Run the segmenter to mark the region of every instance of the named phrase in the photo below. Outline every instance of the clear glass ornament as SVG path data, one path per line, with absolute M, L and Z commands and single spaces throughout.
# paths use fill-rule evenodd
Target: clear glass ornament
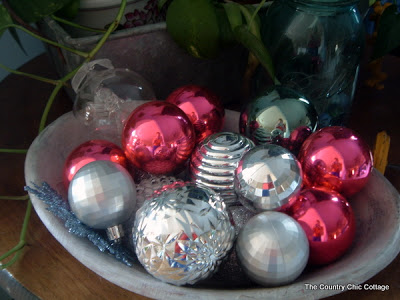
M 82 66 L 75 76 L 72 81 L 72 86 L 77 95 L 75 100 L 73 109 L 74 115 L 88 126 L 97 131 L 116 131 L 119 136 L 125 122 L 135 107 L 134 100 L 156 100 L 155 94 L 150 83 L 140 75 L 135 72 L 128 69 L 120 68 L 114 68 L 111 62 L 107 58 L 93 61 Z

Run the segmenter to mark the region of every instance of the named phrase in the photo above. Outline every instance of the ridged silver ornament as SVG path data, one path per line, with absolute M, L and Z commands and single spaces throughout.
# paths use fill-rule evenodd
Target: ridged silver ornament
M 280 146 L 271 144 L 257 146 L 245 154 L 240 161 L 236 170 L 235 179 L 235 189 L 240 201 L 245 207 L 254 212 L 260 212 L 270 210 L 282 209 L 293 200 L 300 190 L 303 181 L 301 168 L 300 164 L 294 155 L 286 149 Z
M 190 165 L 190 175 L 193 181 L 211 188 L 219 194 L 228 206 L 239 203 L 234 188 L 234 179 L 235 171 L 242 156 L 248 151 L 254 147 L 254 143 L 249 139 L 239 134 L 231 132 L 221 132 L 209 136 L 198 145 L 192 155 Z
M 140 262 L 150 274 L 162 281 L 177 285 L 193 284 L 212 275 L 217 269 L 221 261 L 232 247 L 234 239 L 234 229 L 230 222 L 228 214 L 224 203 L 214 191 L 204 186 L 197 185 L 193 183 L 175 183 L 175 187 L 156 193 L 151 201 L 146 201 L 142 207 L 137 211 L 133 234 L 133 242 L 135 246 L 135 252 Z
M 236 254 L 242 268 L 247 276 L 255 282 L 264 286 L 273 286 L 287 284 L 296 279 L 302 272 L 306 266 L 309 256 L 309 245 L 307 237 L 301 226 L 291 217 L 283 213 L 271 211 L 261 213 L 250 219 L 241 230 L 236 241 Z

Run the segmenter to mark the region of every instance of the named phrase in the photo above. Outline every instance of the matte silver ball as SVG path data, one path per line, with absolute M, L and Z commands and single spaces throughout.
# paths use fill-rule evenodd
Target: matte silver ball
M 309 244 L 306 235 L 301 227 L 294 219 L 287 215 L 279 212 L 265 212 L 257 215 L 248 221 L 240 232 L 236 242 L 236 253 L 243 270 L 250 279 L 259 284 L 265 286 L 272 286 L 288 284 L 296 279 L 303 271 L 307 264 L 309 255 Z
M 118 225 L 127 220 L 134 210 L 136 202 L 136 188 L 132 178 L 128 171 L 118 164 L 108 161 L 93 161 L 80 169 L 75 175 L 71 181 L 68 193 L 68 198 L 71 210 L 81 222 L 95 229 L 104 229 Z
M 234 237 L 234 229 L 230 222 L 224 203 L 214 191 L 206 187 L 196 185 L 192 183 L 176 183 L 175 187 L 161 192 L 151 200 L 146 201 L 142 207 L 137 211 L 133 234 L 133 242 L 138 259 L 148 272 L 162 281 L 177 285 L 192 284 L 208 277 L 216 271 L 218 266 L 233 245 Z
M 286 149 L 280 146 L 271 144 L 266 144 L 254 148 L 246 153 L 240 161 L 235 174 L 235 189 L 240 201 L 245 207 L 254 212 L 260 212 L 270 210 L 283 209 L 295 200 L 295 196 L 299 193 L 302 183 L 302 173 L 300 164 L 294 155 Z
M 192 155 L 190 165 L 190 174 L 193 181 L 211 188 L 219 194 L 227 205 L 239 204 L 234 188 L 234 177 L 235 171 L 241 158 L 246 152 L 254 147 L 254 143 L 249 139 L 239 134 L 231 132 L 221 132 L 209 136 L 198 145 Z
M 317 114 L 315 109 L 311 102 L 303 95 L 292 89 L 284 86 L 274 86 L 267 90 L 260 96 L 251 101 L 242 112 L 239 120 L 240 133 L 253 140 L 257 145 L 271 143 L 278 138 L 289 138 L 292 131 L 299 127 L 306 126 L 315 131 L 317 124 Z

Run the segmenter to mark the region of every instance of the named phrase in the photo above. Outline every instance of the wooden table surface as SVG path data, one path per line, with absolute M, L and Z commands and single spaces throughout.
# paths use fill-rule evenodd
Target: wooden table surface
M 125 290 L 105 280 L 81 264 L 64 249 L 50 234 L 33 210 L 28 230 L 27 243 L 19 260 L 7 270 L 23 286 L 41 299 L 148 299 Z M 387 57 L 384 62 L 389 75 L 382 92 L 364 86 L 363 82 L 367 73 L 362 67 L 361 76 L 353 108 L 352 117 L 349 127 L 360 133 L 372 148 L 377 133 L 382 130 L 387 130 L 392 140 L 389 156 L 389 164 L 385 175 L 399 191 L 400 188 L 400 59 L 395 57 Z M 53 86 L 11 74 L 0 85 L 0 148 L 28 148 L 37 134 L 40 117 Z M 23 201 L 0 200 L 0 255 L 15 246 L 18 242 L 27 203 Z M 385 292 L 375 291 L 357 291 L 347 292 L 331 297 L 333 299 L 351 299 L 355 297 L 365 299 L 400 299 L 400 254 L 391 264 L 367 282 L 371 284 L 388 284 L 391 290 Z M 24 195 L 24 154 L 0 154 L 0 195 Z M 46 55 L 42 55 L 23 66 L 21 70 L 39 75 L 55 78 L 57 77 Z M 72 103 L 65 93 L 61 91 L 50 113 L 49 121 L 54 120 L 64 113 L 72 109 Z M 11 290 L 10 294 L 18 295 L 18 291 Z M 21 295 L 15 299 L 24 299 Z

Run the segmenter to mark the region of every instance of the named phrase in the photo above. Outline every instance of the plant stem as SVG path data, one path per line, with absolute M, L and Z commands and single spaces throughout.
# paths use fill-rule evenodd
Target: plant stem
M 29 199 L 29 195 L 26 195 L 22 196 L 0 196 L 0 200 L 13 200 L 22 201 L 27 200 Z
M 104 33 L 107 31 L 103 29 L 98 29 L 85 26 L 75 23 L 65 19 L 59 17 L 54 15 L 51 15 L 51 18 L 56 21 L 76 28 L 92 32 L 100 33 Z
M 127 0 L 121 0 L 121 5 L 119 9 L 118 13 L 115 19 L 111 24 L 103 36 L 92 51 L 89 54 L 85 61 L 86 62 L 90 61 L 94 56 L 100 49 L 104 44 L 113 31 L 117 28 L 125 10 Z
M 32 74 L 27 73 L 12 69 L 0 63 L 0 68 L 4 69 L 10 73 L 23 76 L 30 78 L 47 83 L 49 83 L 55 85 L 58 83 L 58 80 L 54 80 L 44 77 L 39 76 Z
M 0 153 L 7 153 L 22 154 L 26 154 L 28 150 L 26 149 L 11 149 L 1 148 L 0 151 Z
M 66 50 L 70 52 L 86 58 L 88 57 L 88 53 L 68 47 L 48 39 L 34 33 L 19 25 L 13 24 L 9 24 L 0 28 L 0 31 L 4 29 L 4 30 L 10 28 L 10 27 L 19 29 L 32 36 L 44 42 L 59 48 Z
M 257 6 L 252 16 L 251 17 L 250 21 L 248 27 L 249 25 L 249 29 L 251 27 L 253 22 L 259 11 L 264 5 L 266 2 L 266 0 L 262 0 Z
M 117 27 L 122 17 L 125 10 L 127 0 L 121 0 L 121 5 L 114 21 L 110 26 L 94 48 L 88 53 L 86 53 L 60 45 L 52 41 L 48 40 L 30 32 L 24 28 L 18 25 L 6 26 L 9 27 L 14 27 L 20 29 L 37 38 L 48 43 L 69 51 L 72 50 L 71 52 L 85 57 L 84 63 L 85 63 L 91 60 L 104 44 L 110 35 Z M 28 200 L 28 205 L 26 209 L 25 216 L 20 236 L 19 242 L 16 246 L 0 257 L 0 261 L 15 253 L 15 255 L 8 263 L 0 265 L 0 269 L 3 269 L 13 264 L 18 258 L 21 249 L 25 246 L 26 242 L 25 240 L 32 208 L 32 204 L 30 200 Z M 48 114 L 56 96 L 64 84 L 73 77 L 82 65 L 82 64 L 76 68 L 61 79 L 57 81 L 56 85 L 51 94 L 46 104 L 46 106 L 41 118 L 39 129 L 39 134 L 45 127 L 48 115 Z
M 30 200 L 28 200 L 28 203 L 20 235 L 20 239 L 18 244 L 13 248 L 0 257 L 0 261 L 1 261 L 13 254 L 16 253 L 15 255 L 8 263 L 0 265 L 0 269 L 4 269 L 12 264 L 17 260 L 19 255 L 19 251 L 25 246 L 26 242 L 25 238 L 26 236 L 28 226 L 32 208 L 32 205 Z

